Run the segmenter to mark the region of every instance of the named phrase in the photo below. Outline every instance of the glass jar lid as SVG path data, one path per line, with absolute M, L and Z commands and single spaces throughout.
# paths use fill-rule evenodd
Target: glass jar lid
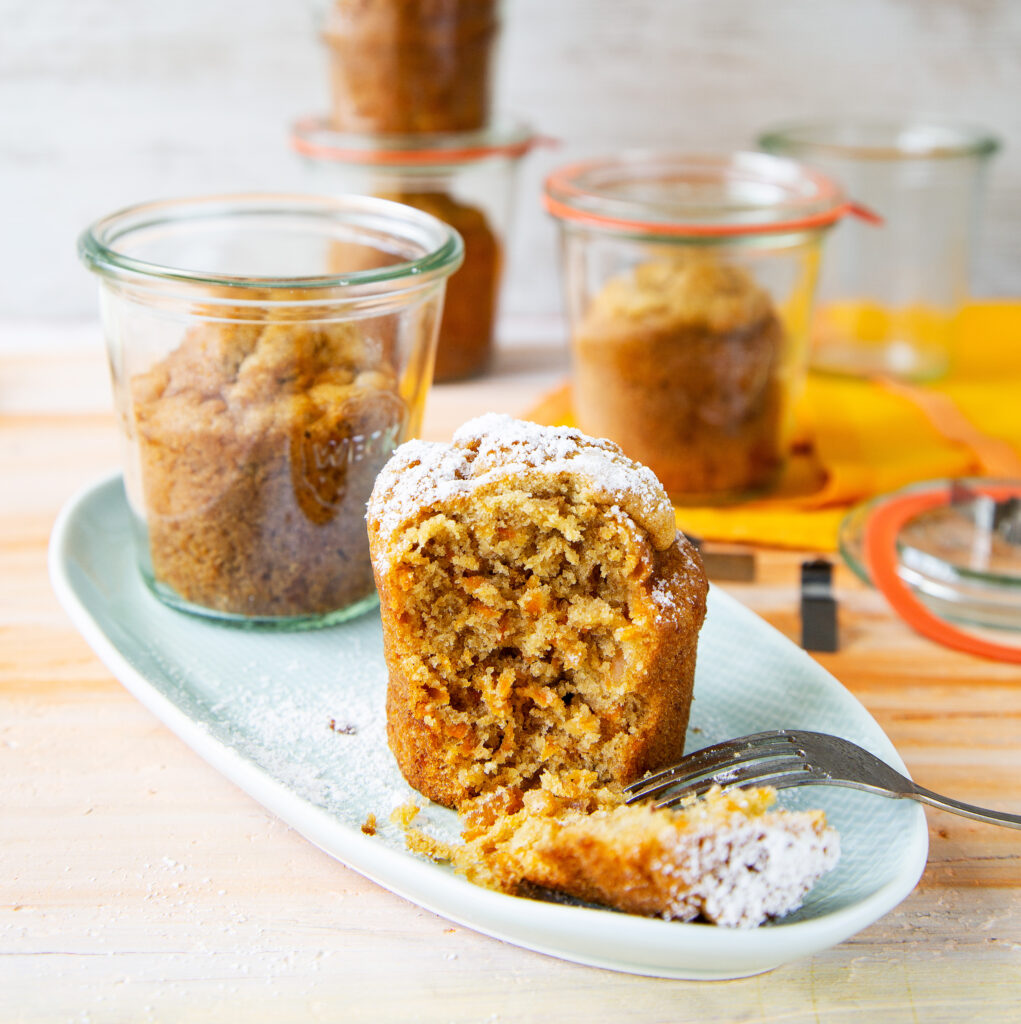
M 751 151 L 728 155 L 700 155 L 637 151 L 611 157 L 577 162 L 558 169 L 547 178 L 544 198 L 547 211 L 563 221 L 637 236 L 705 238 L 821 231 L 849 213 L 876 220 L 875 216 L 848 200 L 839 185 L 820 173 L 788 159 Z
M 1021 481 L 975 479 L 926 481 L 874 499 L 855 508 L 845 519 L 840 529 L 840 550 L 847 563 L 864 582 L 874 582 L 867 551 L 874 520 L 890 511 L 905 510 L 896 531 L 894 553 L 896 575 L 932 613 L 945 620 L 976 626 L 1021 631 Z

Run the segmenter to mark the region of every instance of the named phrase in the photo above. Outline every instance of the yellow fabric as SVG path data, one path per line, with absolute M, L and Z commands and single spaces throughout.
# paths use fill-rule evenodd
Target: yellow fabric
M 771 497 L 725 508 L 678 508 L 676 514 L 679 527 L 701 538 L 824 551 L 836 550 L 840 522 L 853 504 L 920 480 L 968 475 L 1021 476 L 1021 302 L 1001 301 L 971 305 L 961 312 L 952 372 L 945 379 L 929 387 L 810 374 L 799 409 L 795 445 L 783 477 Z M 571 422 L 569 390 L 565 389 L 543 400 L 529 415 L 540 422 L 566 424 Z

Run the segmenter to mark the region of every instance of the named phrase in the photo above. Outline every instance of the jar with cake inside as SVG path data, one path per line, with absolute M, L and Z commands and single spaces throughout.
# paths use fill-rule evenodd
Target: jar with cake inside
M 758 154 L 712 157 L 644 153 L 571 165 L 549 176 L 545 196 L 547 208 L 560 223 L 566 292 L 572 339 L 572 397 L 578 426 L 587 433 L 612 438 L 631 457 L 653 468 L 676 504 L 712 504 L 744 499 L 768 491 L 777 481 L 791 446 L 794 405 L 803 384 L 810 315 L 823 235 L 851 207 L 836 184 L 794 163 Z
M 437 218 L 456 230 L 464 244 L 464 262 L 447 286 L 435 360 L 435 381 L 446 382 L 476 377 L 488 370 L 495 348 L 495 332 L 505 253 L 511 228 L 515 184 L 520 161 L 535 143 L 535 134 L 524 124 L 503 121 L 479 132 L 444 134 L 418 137 L 349 134 L 333 131 L 325 120 L 312 117 L 297 121 L 292 130 L 292 146 L 304 159 L 314 190 L 373 195 L 408 204 Z M 337 251 L 342 258 L 351 258 L 342 250 Z
M 501 29 L 501 0 L 316 0 L 329 61 L 331 98 L 330 127 L 341 132 L 407 134 L 475 131 L 483 128 L 490 119 L 495 59 Z
M 124 451 L 124 479 L 142 577 L 157 597 L 174 608 L 237 624 L 300 627 L 324 625 L 353 616 L 377 602 L 363 516 L 376 475 L 398 445 L 419 432 L 446 278 L 461 261 L 462 247 L 456 233 L 435 219 L 410 208 L 366 197 L 245 196 L 163 202 L 129 208 L 95 223 L 80 238 L 79 254 L 101 280 L 101 307 Z M 375 270 L 347 270 L 336 262 L 336 245 L 377 254 Z

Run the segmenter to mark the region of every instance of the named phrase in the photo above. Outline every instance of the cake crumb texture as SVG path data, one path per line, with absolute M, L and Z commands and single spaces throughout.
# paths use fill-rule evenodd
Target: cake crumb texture
M 690 706 L 698 631 L 704 618 L 707 584 L 695 548 L 675 530 L 672 506 L 652 472 L 624 457 L 616 445 L 561 428 L 547 428 L 490 414 L 462 426 L 450 445 L 411 442 L 400 447 L 378 478 L 368 508 L 370 546 L 380 600 L 388 671 L 387 718 L 389 744 L 406 779 L 428 798 L 451 807 L 501 786 L 524 790 L 537 785 L 541 772 L 591 771 L 600 783 L 626 783 L 681 756 Z
M 243 616 L 283 617 L 332 611 L 371 595 L 373 583 L 364 526 L 364 506 L 376 475 L 401 438 L 408 412 L 382 343 L 351 323 L 278 321 L 267 308 L 262 321 L 207 321 L 191 326 L 180 346 L 148 370 L 131 378 L 153 575 L 191 604 Z
M 418 851 L 450 862 L 474 884 L 512 894 L 523 894 L 536 887 L 635 914 L 685 921 L 701 919 L 729 927 L 748 928 L 795 911 L 814 884 L 838 863 L 839 837 L 820 811 L 797 812 L 774 809 L 775 791 L 768 788 L 715 790 L 676 809 L 654 810 L 649 804 L 624 805 L 618 788 L 599 787 L 592 773 L 576 772 L 557 777 L 544 773 L 539 787 L 526 792 L 493 793 L 463 808 L 464 844 L 446 847 L 418 841 L 411 845 Z

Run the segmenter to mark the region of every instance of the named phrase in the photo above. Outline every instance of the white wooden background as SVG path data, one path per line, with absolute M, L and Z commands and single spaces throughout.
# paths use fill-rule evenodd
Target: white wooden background
M 627 144 L 718 150 L 748 145 L 762 126 L 788 117 L 845 112 L 938 113 L 983 122 L 1002 136 L 1007 146 L 993 167 L 975 291 L 985 294 L 1021 295 L 1021 2 L 1017 0 L 508 0 L 499 102 L 565 143 L 560 150 L 530 156 L 519 188 L 517 228 L 505 291 L 505 313 L 547 316 L 561 309 L 554 234 L 538 203 L 542 176 L 556 161 Z M 291 120 L 326 106 L 325 59 L 315 35 L 310 0 L 0 0 L 0 320 L 95 317 L 94 285 L 75 258 L 74 238 L 87 221 L 122 205 L 151 198 L 211 191 L 307 188 L 304 172 L 285 142 Z

